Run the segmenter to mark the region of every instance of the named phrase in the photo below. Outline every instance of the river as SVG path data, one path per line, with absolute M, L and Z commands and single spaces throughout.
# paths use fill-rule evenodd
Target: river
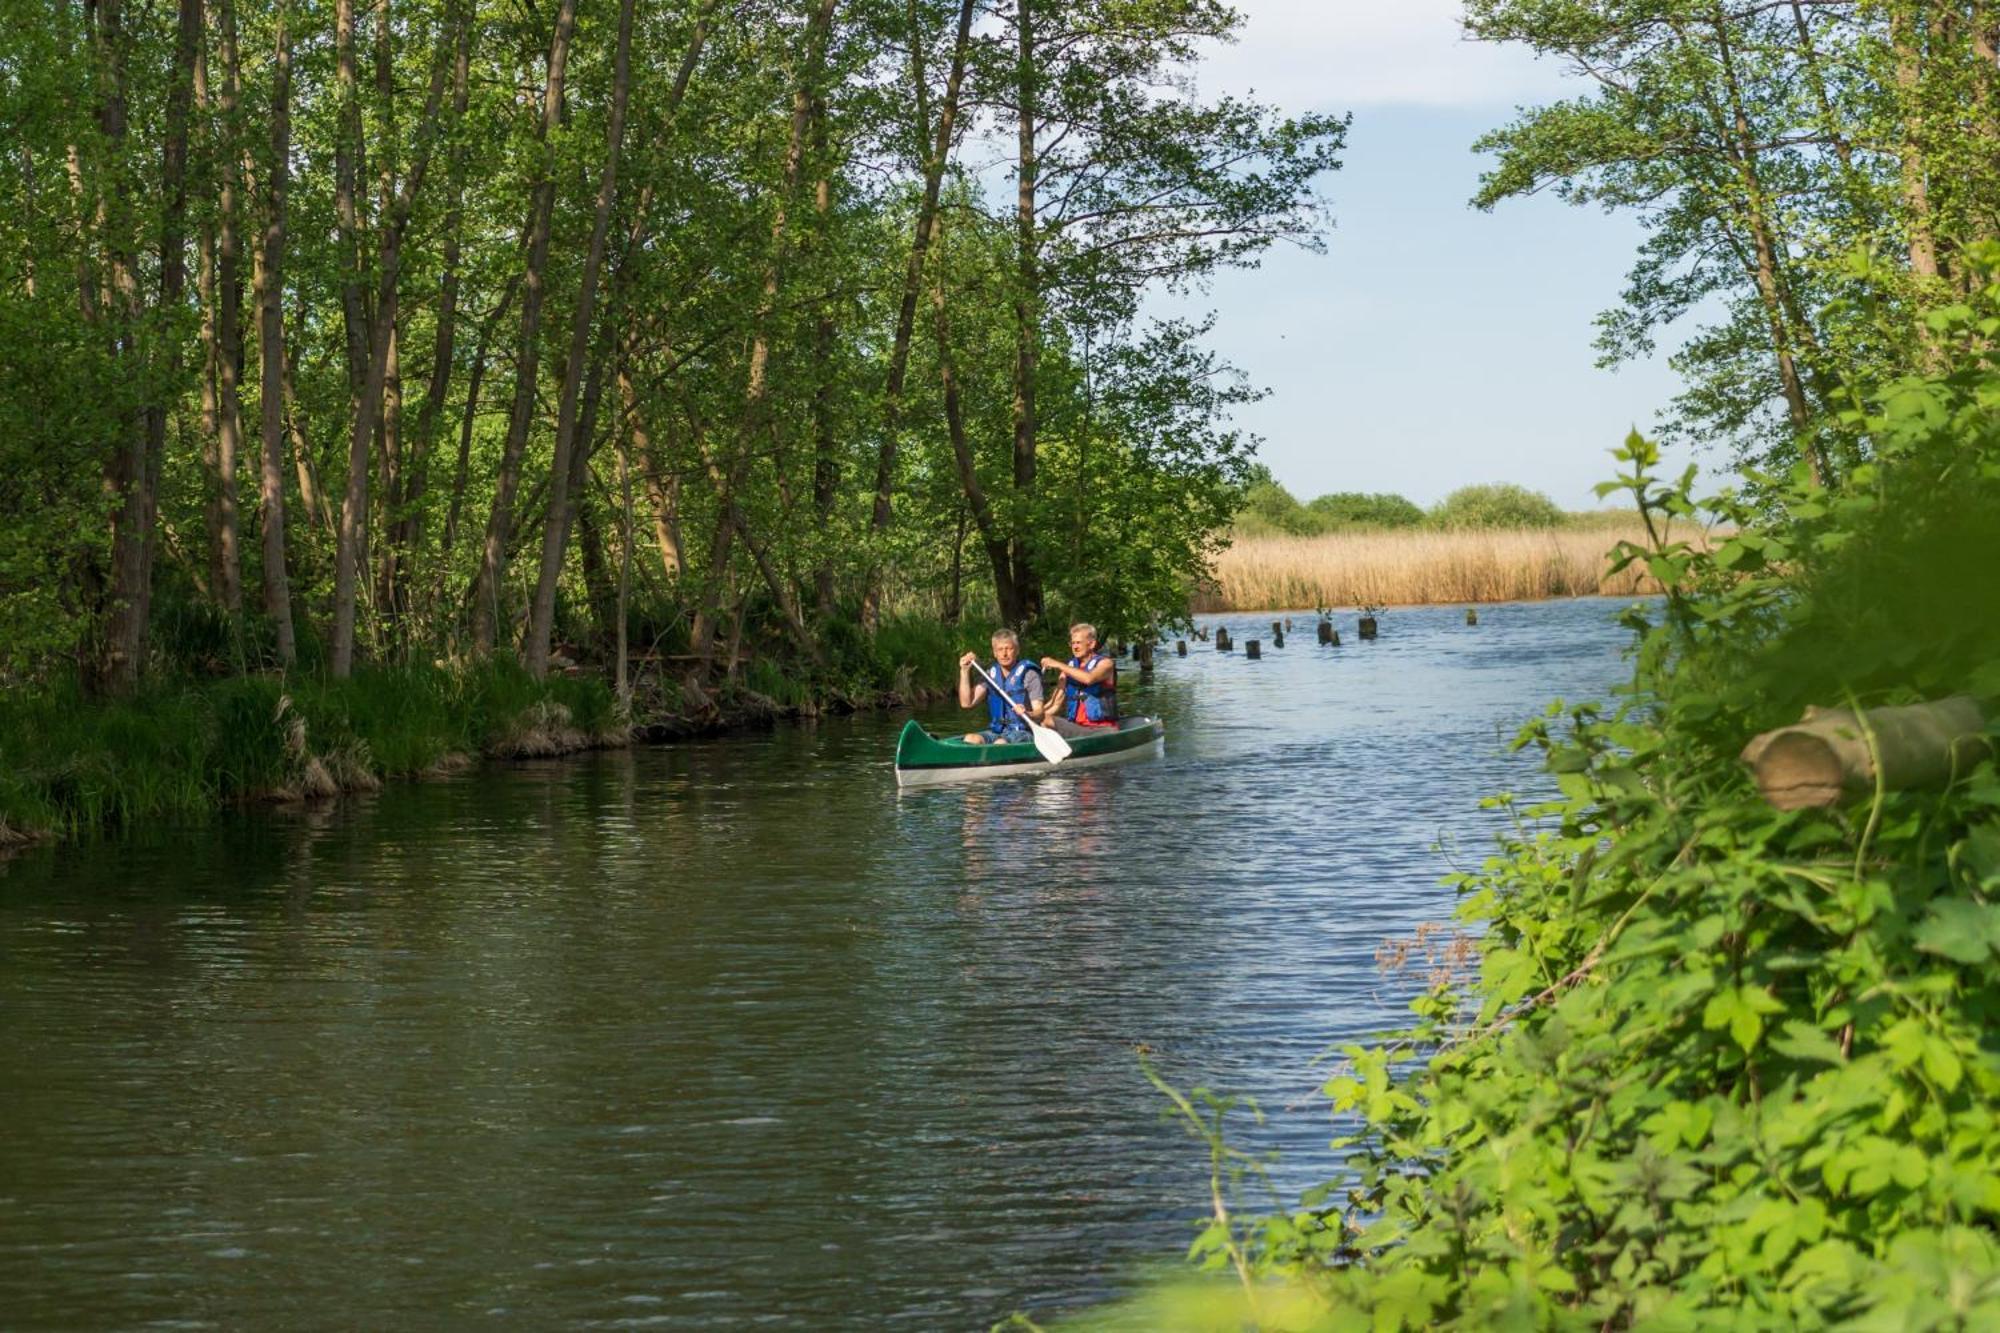
M 1397 1023 L 1420 976 L 1377 969 L 1377 944 L 1453 910 L 1439 876 L 1484 856 L 1500 816 L 1477 809 L 1481 795 L 1544 782 L 1504 741 L 1550 697 L 1601 698 L 1624 674 L 1614 601 L 1483 607 L 1477 628 L 1456 607 L 1389 611 L 1379 641 L 1319 648 L 1306 615 L 1282 650 L 1268 645 L 1270 615 L 1224 615 L 1239 651 L 1164 649 L 1152 681 L 1124 672 L 1124 707 L 1167 718 L 1165 758 L 1053 777 L 897 793 L 888 763 L 901 716 L 848 717 L 715 741 L 503 766 L 314 808 L 242 810 L 200 826 L 34 850 L 0 863 L 0 1087 L 0 1322 L 9 1327 L 382 1327 L 472 1324 L 982 1328 L 1016 1310 L 1042 1315 L 1116 1294 L 1141 1266 L 1174 1258 L 1205 1206 L 1205 1150 L 1167 1119 L 1134 1054 L 1143 1042 L 1171 1080 L 1257 1097 L 1269 1121 L 1239 1124 L 1241 1146 L 1281 1153 L 1273 1179 L 1287 1196 L 1338 1168 L 1320 1084 L 1329 1048 Z

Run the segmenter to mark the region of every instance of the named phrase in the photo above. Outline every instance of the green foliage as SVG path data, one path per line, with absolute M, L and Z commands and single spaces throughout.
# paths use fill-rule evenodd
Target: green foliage
M 1313 515 L 1280 483 L 1270 476 L 1268 470 L 1259 467 L 1260 474 L 1245 486 L 1240 504 L 1234 516 L 1235 531 L 1244 536 L 1258 536 L 1278 534 L 1298 536 L 1311 535 L 1321 530 Z
M 1662 603 L 1633 606 L 1634 676 L 1618 707 L 1554 704 L 1517 741 L 1542 756 L 1559 795 L 1538 805 L 1494 797 L 1516 826 L 1482 867 L 1456 877 L 1461 928 L 1477 936 L 1476 971 L 1436 979 L 1413 1003 L 1414 1026 L 1378 1045 L 1353 1046 L 1325 1089 L 1353 1151 L 1347 1176 L 1308 1194 L 1303 1207 L 1237 1229 L 1262 1290 L 1316 1303 L 1283 1326 L 1340 1329 L 1696 1327 L 1984 1328 L 2000 1323 L 2000 1053 L 2000 771 L 1988 756 L 1940 790 L 1874 791 L 1825 810 L 1776 811 L 1759 796 L 1737 756 L 1750 735 L 1796 720 L 1804 703 L 1872 707 L 1965 692 L 2000 711 L 2000 604 L 1979 554 L 2000 529 L 1999 286 L 1933 320 L 1950 369 L 1893 381 L 1826 429 L 1854 461 L 1837 489 L 1796 473 L 1750 477 L 1763 501 L 1692 499 L 1693 471 L 1663 484 L 1657 446 L 1635 434 L 1617 454 L 1624 473 L 1599 491 L 1629 495 L 1652 536 L 1618 549 L 1619 562 L 1642 562 L 1672 591 Z M 1674 538 L 1668 522 L 1703 514 L 1737 530 L 1707 549 Z M 1160 1327 L 1226 1328 L 1210 1288 Z
M 229 801 L 315 793 L 306 766 L 316 759 L 342 784 L 419 773 L 452 754 L 476 755 L 509 739 L 524 719 L 550 703 L 564 708 L 571 727 L 587 736 L 605 735 L 617 725 L 615 702 L 601 681 L 561 676 L 537 683 L 509 659 L 462 670 L 428 667 L 383 668 L 340 681 L 320 676 L 239 676 L 213 681 L 177 680 L 119 701 L 85 701 L 73 688 L 0 694 L 0 833 L 88 833 L 169 819 L 198 819 Z
M 1416 526 L 1425 520 L 1424 511 L 1405 497 L 1391 493 L 1337 492 L 1322 495 L 1303 505 L 1259 463 L 1250 467 L 1232 520 L 1235 533 L 1249 537 L 1273 535 L 1310 536 L 1343 530 L 1401 528 Z
M 1404 528 L 1416 526 L 1424 520 L 1424 510 L 1400 494 L 1385 493 L 1337 492 L 1317 496 L 1305 508 L 1322 523 L 1322 530 L 1339 530 L 1349 528 Z
M 1475 528 L 1550 528 L 1563 525 L 1568 515 L 1545 495 L 1515 484 L 1496 483 L 1466 486 L 1453 491 L 1428 512 L 1427 521 L 1433 526 L 1450 529 Z

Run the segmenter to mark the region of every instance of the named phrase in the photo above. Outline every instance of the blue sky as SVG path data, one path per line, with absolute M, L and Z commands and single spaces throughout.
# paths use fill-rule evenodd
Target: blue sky
M 1159 303 L 1161 313 L 1213 306 L 1219 318 L 1210 342 L 1270 395 L 1237 413 L 1237 424 L 1264 437 L 1261 458 L 1301 499 L 1332 490 L 1396 491 L 1425 504 L 1468 482 L 1508 480 L 1541 489 L 1567 507 L 1595 507 L 1591 486 L 1611 473 L 1608 452 L 1634 424 L 1644 429 L 1676 390 L 1664 358 L 1607 372 L 1594 367 L 1593 318 L 1615 300 L 1641 235 L 1634 219 L 1538 198 L 1511 202 L 1487 215 L 1468 206 L 1483 162 L 1469 147 L 1477 136 L 1527 106 L 1577 90 L 1571 79 L 1520 51 L 1464 42 L 1451 0 L 1236 0 L 1248 20 L 1242 41 L 1213 54 L 1196 76 L 1202 95 L 1254 92 L 1287 111 L 1353 111 L 1345 164 L 1322 185 L 1335 222 L 1324 255 L 1274 250 L 1257 270 L 1223 275 L 1205 297 Z

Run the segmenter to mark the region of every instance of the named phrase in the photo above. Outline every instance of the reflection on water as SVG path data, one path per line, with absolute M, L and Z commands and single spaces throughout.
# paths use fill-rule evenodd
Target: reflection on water
M 981 1327 L 1015 1309 L 1044 1310 L 1103 1297 L 1141 1263 L 1174 1254 L 1202 1205 L 1203 1163 L 1139 1075 L 1132 1047 L 1152 1046 L 1170 1078 L 1258 1096 L 1272 1120 L 1250 1144 L 1282 1150 L 1279 1185 L 1291 1192 L 1334 1169 L 1315 1058 L 1331 1046 L 1399 1021 L 1410 981 L 1375 971 L 1378 940 L 1450 913 L 1438 843 L 1476 860 L 1493 831 L 1481 794 L 1538 779 L 1502 742 L 1548 696 L 1599 696 L 1621 675 L 1611 602 L 1487 608 L 1475 629 L 1450 609 L 1391 612 L 1378 643 L 1313 647 L 1308 626 L 1255 664 L 1199 643 L 1120 696 L 1169 720 L 1165 760 L 897 794 L 888 764 L 900 717 L 851 719 L 710 743 L 504 767 L 308 811 L 258 812 L 103 846 L 44 849 L 0 865 L 0 1007 L 11 1039 L 0 1061 L 0 1309 L 8 1326 L 385 1326 L 513 1316 L 520 1323 Z M 1269 624 L 1223 616 L 1240 643 Z

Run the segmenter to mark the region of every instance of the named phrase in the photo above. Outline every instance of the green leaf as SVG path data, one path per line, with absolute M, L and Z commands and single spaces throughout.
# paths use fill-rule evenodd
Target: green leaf
M 1845 1058 L 1836 1042 L 1827 1034 L 1808 1022 L 1794 1019 L 1785 1023 L 1781 1031 L 1768 1042 L 1770 1048 L 1789 1059 L 1835 1065 L 1843 1063 Z
M 1982 962 L 2000 946 L 2000 904 L 1982 904 L 1951 897 L 1936 903 L 1913 935 L 1918 948 L 1966 964 Z

